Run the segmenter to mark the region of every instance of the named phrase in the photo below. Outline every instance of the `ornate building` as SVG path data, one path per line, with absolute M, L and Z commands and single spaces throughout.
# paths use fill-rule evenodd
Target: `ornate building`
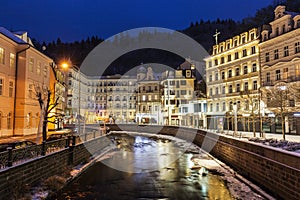
M 284 114 L 284 122 L 285 132 L 295 132 L 300 132 L 299 119 L 293 115 L 299 113 L 299 98 L 300 94 L 296 90 L 290 88 L 296 86 L 299 88 L 300 78 L 300 14 L 286 11 L 285 6 L 277 6 L 274 12 L 274 20 L 269 25 L 265 25 L 261 33 L 261 37 L 262 41 L 259 45 L 260 51 L 260 58 L 262 71 L 261 72 L 261 76 L 263 96 L 263 100 L 267 105 L 265 112 L 271 117 L 276 117 L 277 121 L 281 121 L 281 114 Z M 277 132 L 281 132 L 281 126 L 283 125 L 279 122 L 272 125 L 268 122 L 264 127 L 265 131 Z M 275 91 L 279 87 L 287 93 L 284 101 L 280 101 L 280 95 L 274 96 L 271 95 L 271 91 Z M 271 102 L 278 102 L 275 104 Z
M 136 116 L 137 120 L 135 120 L 139 123 L 146 124 L 161 124 L 162 119 L 161 112 L 161 102 L 160 81 L 160 77 L 156 74 L 153 71 L 151 67 L 145 68 L 142 66 L 138 69 L 137 76 L 137 88 L 138 92 L 137 101 L 137 111 Z
M 207 101 L 208 108 L 207 113 L 207 128 L 214 129 L 223 130 L 223 128 L 232 129 L 233 122 L 232 118 L 234 105 L 236 105 L 239 118 L 239 130 L 249 131 L 253 129 L 253 125 L 250 124 L 258 113 L 259 105 L 259 87 L 260 89 L 259 73 L 260 69 L 259 64 L 259 54 L 258 45 L 259 41 L 258 37 L 259 35 L 257 29 L 255 28 L 219 43 L 213 46 L 213 51 L 211 56 L 205 58 L 206 64 Z

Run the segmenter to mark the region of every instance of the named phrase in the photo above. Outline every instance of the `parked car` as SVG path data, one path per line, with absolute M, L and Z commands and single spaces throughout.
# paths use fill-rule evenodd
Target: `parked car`
M 15 141 L 11 142 L 3 143 L 0 144 L 0 152 L 7 151 L 8 146 L 9 147 L 12 147 L 12 149 L 17 149 L 26 147 L 35 145 L 37 144 L 33 142 L 28 140 L 24 140 L 22 141 Z

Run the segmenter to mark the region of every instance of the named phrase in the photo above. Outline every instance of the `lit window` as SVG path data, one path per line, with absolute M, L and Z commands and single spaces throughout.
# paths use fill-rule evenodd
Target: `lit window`
M 1 64 L 5 64 L 5 50 L 4 49 L 0 47 L 0 62 Z
M 10 54 L 10 66 L 11 68 L 15 67 L 15 54 L 11 53 Z

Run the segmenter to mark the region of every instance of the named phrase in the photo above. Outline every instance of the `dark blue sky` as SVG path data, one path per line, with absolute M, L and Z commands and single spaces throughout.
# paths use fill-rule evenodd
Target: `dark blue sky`
M 240 20 L 245 17 L 254 15 L 256 10 L 271 4 L 272 0 L 29 0 L 12 0 L 1 2 L 0 11 L 0 25 L 10 30 L 17 31 L 24 30 L 29 32 L 30 37 L 46 42 L 56 40 L 59 36 L 64 42 L 85 39 L 89 36 L 96 35 L 104 39 L 120 32 L 137 27 L 154 26 L 178 30 L 184 29 L 189 26 L 191 22 L 199 21 L 200 19 L 211 20 L 218 18 L 224 19 L 231 18 L 235 20 Z

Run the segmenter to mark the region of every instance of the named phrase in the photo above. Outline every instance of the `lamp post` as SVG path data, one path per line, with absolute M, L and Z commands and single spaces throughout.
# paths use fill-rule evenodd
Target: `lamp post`
M 79 67 L 76 65 L 71 64 L 71 66 L 75 68 L 76 70 L 77 68 L 78 76 L 78 118 L 77 116 L 78 120 L 78 133 L 80 136 L 81 132 L 81 114 L 80 110 L 81 110 L 80 104 L 81 100 L 81 74 L 80 67 Z M 62 65 L 62 67 L 66 69 L 69 68 L 70 65 L 66 62 L 65 61 Z
M 233 136 L 236 136 L 237 134 L 237 104 L 235 103 L 233 104 L 234 118 L 234 131 Z

